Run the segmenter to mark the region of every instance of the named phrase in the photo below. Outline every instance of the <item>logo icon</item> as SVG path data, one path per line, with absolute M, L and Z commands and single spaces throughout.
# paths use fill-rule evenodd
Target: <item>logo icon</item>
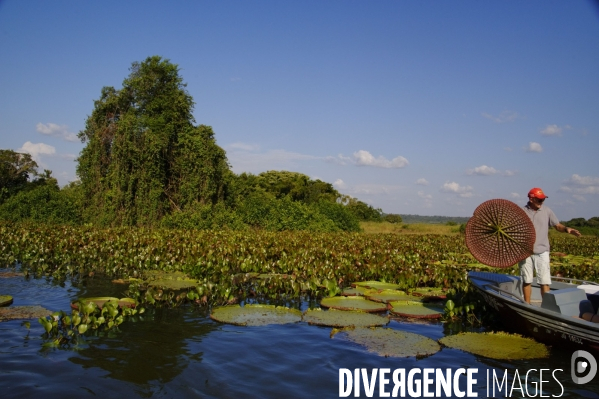
M 595 376 L 597 372 L 597 363 L 595 358 L 590 353 L 583 350 L 578 350 L 572 354 L 571 361 L 571 377 L 574 383 L 579 384 L 585 384 L 591 381 Z

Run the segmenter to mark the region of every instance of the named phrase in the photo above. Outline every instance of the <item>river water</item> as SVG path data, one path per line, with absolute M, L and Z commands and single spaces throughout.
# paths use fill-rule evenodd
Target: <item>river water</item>
M 470 369 L 475 382 L 471 381 L 472 395 L 479 397 L 538 397 L 599 398 L 599 375 L 586 385 L 573 384 L 570 374 L 570 352 L 552 348 L 550 359 L 518 361 L 497 361 L 446 348 L 427 358 L 385 358 L 369 352 L 365 348 L 345 340 L 339 334 L 331 338 L 331 328 L 312 326 L 302 322 L 293 324 L 255 327 L 242 327 L 217 323 L 208 317 L 207 310 L 188 306 L 182 308 L 150 310 L 136 321 L 125 321 L 115 333 L 87 337 L 84 344 L 67 349 L 43 348 L 43 327 L 33 319 L 28 330 L 19 319 L 0 323 L 0 398 L 125 398 L 339 398 L 341 392 L 351 397 L 368 397 L 362 381 L 358 396 L 344 378 L 340 388 L 340 369 L 365 369 L 369 377 L 375 369 L 389 369 L 388 384 L 380 396 L 378 378 L 372 397 L 384 397 L 385 392 L 391 394 L 394 386 L 391 376 L 394 370 L 403 369 L 407 375 L 411 369 L 418 369 L 415 384 L 421 383 L 424 369 L 450 369 L 453 376 L 460 368 Z M 69 310 L 71 301 L 87 296 L 123 296 L 124 287 L 99 279 L 87 280 L 85 284 L 57 283 L 49 279 L 2 278 L 0 268 L 0 295 L 13 295 L 13 306 L 41 305 L 50 310 Z M 387 327 L 425 335 L 436 340 L 452 332 L 444 323 L 416 323 L 405 320 L 393 320 Z M 441 397 L 460 397 L 461 393 L 467 394 L 468 380 L 463 374 L 447 396 L 441 389 Z M 432 383 L 425 390 L 423 385 L 411 385 L 413 397 L 422 397 L 429 392 L 434 396 L 436 384 Z M 493 384 L 493 374 L 500 380 L 507 375 L 503 388 Z M 301 306 L 304 311 L 308 305 L 304 301 Z

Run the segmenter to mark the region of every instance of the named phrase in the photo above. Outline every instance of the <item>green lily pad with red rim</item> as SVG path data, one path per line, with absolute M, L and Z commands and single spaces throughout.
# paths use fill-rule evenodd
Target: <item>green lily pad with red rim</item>
M 341 293 L 338 295 L 345 296 L 363 296 L 365 292 L 369 291 L 370 289 L 363 287 L 358 287 L 350 287 L 343 289 Z
M 355 327 L 368 327 L 383 326 L 389 323 L 389 319 L 388 317 L 360 311 L 349 311 L 332 309 L 328 310 L 316 309 L 310 309 L 303 313 L 303 320 L 309 324 L 312 325 L 324 326 L 338 328 Z
M 359 310 L 363 312 L 383 312 L 387 310 L 386 304 L 370 301 L 361 296 L 350 296 L 346 297 L 342 296 L 334 296 L 336 297 L 325 298 L 321 300 L 320 305 L 326 308 L 331 308 L 339 310 Z
M 261 326 L 271 324 L 284 324 L 300 322 L 303 314 L 299 310 L 280 306 L 255 304 L 248 304 L 243 307 L 239 305 L 234 305 L 215 307 L 210 314 L 210 318 L 216 321 L 229 324 L 244 326 Z
M 373 289 L 379 290 L 390 289 L 397 289 L 401 288 L 401 286 L 397 284 L 381 282 L 377 281 L 366 281 L 364 282 L 357 282 L 351 283 L 352 287 L 359 287 L 357 286 Z
M 387 289 L 379 291 L 372 290 L 364 294 L 364 297 L 369 300 L 376 302 L 380 302 L 387 303 L 393 301 L 400 300 L 409 297 L 405 292 L 397 290 L 391 289 Z
M 42 307 L 38 305 L 34 305 L 32 306 L 18 306 L 0 307 L 0 322 L 4 321 L 22 319 L 37 319 L 37 318 L 50 316 L 52 313 L 51 311 Z
M 441 318 L 444 313 L 444 308 L 440 306 L 421 302 L 416 302 L 406 303 L 402 301 L 400 302 L 390 303 L 389 312 L 394 315 L 412 318 L 435 319 Z
M 492 333 L 494 332 L 480 333 L 465 332 L 454 335 L 446 336 L 438 341 L 445 346 L 488 358 L 506 360 L 535 359 L 549 357 L 549 350 L 544 344 L 536 342 L 534 339 L 521 336 L 517 334 L 511 334 L 502 332 Z
M 432 355 L 440 351 L 441 347 L 436 341 L 422 335 L 388 328 L 358 328 L 341 332 L 350 341 L 366 347 L 369 352 L 374 352 L 380 356 L 389 357 L 412 357 L 421 358 Z
M 7 306 L 13 303 L 13 297 L 9 295 L 0 295 L 0 306 Z
M 435 288 L 431 287 L 432 288 L 426 287 L 420 287 L 410 291 L 411 295 L 423 297 L 430 300 L 437 300 L 446 299 L 446 293 L 444 289 L 439 287 Z

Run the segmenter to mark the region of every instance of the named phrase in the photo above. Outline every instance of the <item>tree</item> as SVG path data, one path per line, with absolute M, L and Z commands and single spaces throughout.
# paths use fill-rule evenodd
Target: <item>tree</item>
M 180 76 L 178 66 L 158 56 L 153 56 L 140 63 L 134 62 L 121 90 L 110 87 L 103 88 L 99 99 L 94 102 L 94 108 L 79 136 L 86 145 L 79 156 L 77 171 L 85 199 L 84 219 L 103 225 L 157 225 L 164 216 L 173 212 L 184 211 L 195 204 L 214 204 L 223 198 L 226 192 L 226 178 L 231 175 L 225 153 L 216 143 L 212 129 L 206 125 L 194 126 L 193 110 L 194 102 Z
M 12 150 L 0 149 L 0 204 L 10 197 L 15 194 L 26 186 L 30 178 L 37 176 L 37 163 L 32 159 L 30 154 L 24 153 L 18 153 Z

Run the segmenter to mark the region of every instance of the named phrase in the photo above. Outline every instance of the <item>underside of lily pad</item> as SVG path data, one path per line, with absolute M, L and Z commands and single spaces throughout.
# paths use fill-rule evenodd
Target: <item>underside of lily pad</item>
M 21 272 L 18 272 L 8 271 L 6 272 L 0 272 L 0 278 L 11 278 L 18 277 L 22 277 L 25 275 Z
M 378 302 L 370 301 L 361 296 L 350 296 L 346 297 L 342 296 L 334 296 L 336 297 L 325 298 L 321 301 L 320 305 L 327 308 L 342 310 L 359 310 L 365 312 L 383 312 L 387 310 L 386 305 Z
M 0 322 L 4 321 L 20 319 L 34 319 L 42 317 L 47 317 L 53 313 L 49 310 L 37 305 L 31 306 L 18 306 L 4 307 L 0 308 Z
M 388 357 L 417 357 L 419 358 L 429 356 L 439 351 L 441 347 L 437 342 L 427 337 L 418 334 L 386 328 L 357 328 L 353 330 L 344 331 L 347 339 L 353 342 L 366 347 L 368 351 L 376 353 L 381 356 Z
M 391 314 L 406 317 L 419 318 L 436 319 L 441 318 L 444 313 L 443 307 L 431 304 L 420 302 L 406 302 L 401 301 L 399 302 L 391 302 L 389 310 Z
M 13 297 L 9 295 L 0 295 L 0 306 L 6 306 L 12 304 L 13 300 Z
M 363 287 L 380 290 L 391 289 L 399 289 L 401 285 L 390 283 L 388 283 L 376 281 L 366 281 L 364 282 L 356 282 L 352 283 L 353 288 L 354 287 L 359 287 L 357 286 Z
M 327 311 L 319 309 L 310 309 L 304 313 L 303 318 L 304 321 L 312 325 L 326 326 L 338 328 L 351 327 L 366 327 L 383 326 L 389 323 L 388 317 L 386 317 L 360 311 L 345 311 L 332 309 Z
M 106 302 L 110 301 L 118 303 L 118 306 L 122 308 L 125 307 L 133 308 L 136 304 L 134 299 L 130 298 L 126 298 L 106 297 L 89 297 L 87 298 L 80 298 L 76 301 L 71 304 L 71 308 L 77 310 L 79 309 L 79 303 L 82 302 L 84 303 L 91 302 L 95 303 L 98 307 L 98 308 L 102 308 Z
M 440 343 L 448 347 L 457 349 L 477 355 L 495 359 L 508 360 L 546 358 L 549 354 L 548 348 L 543 344 L 537 342 L 530 338 L 519 336 L 521 335 L 499 332 L 495 333 L 462 333 L 445 337 L 439 340 Z
M 300 310 L 284 307 L 272 305 L 248 304 L 244 306 L 236 305 L 217 307 L 212 310 L 210 318 L 219 322 L 243 326 L 261 326 L 271 324 L 284 324 L 293 323 L 301 321 L 302 315 Z

